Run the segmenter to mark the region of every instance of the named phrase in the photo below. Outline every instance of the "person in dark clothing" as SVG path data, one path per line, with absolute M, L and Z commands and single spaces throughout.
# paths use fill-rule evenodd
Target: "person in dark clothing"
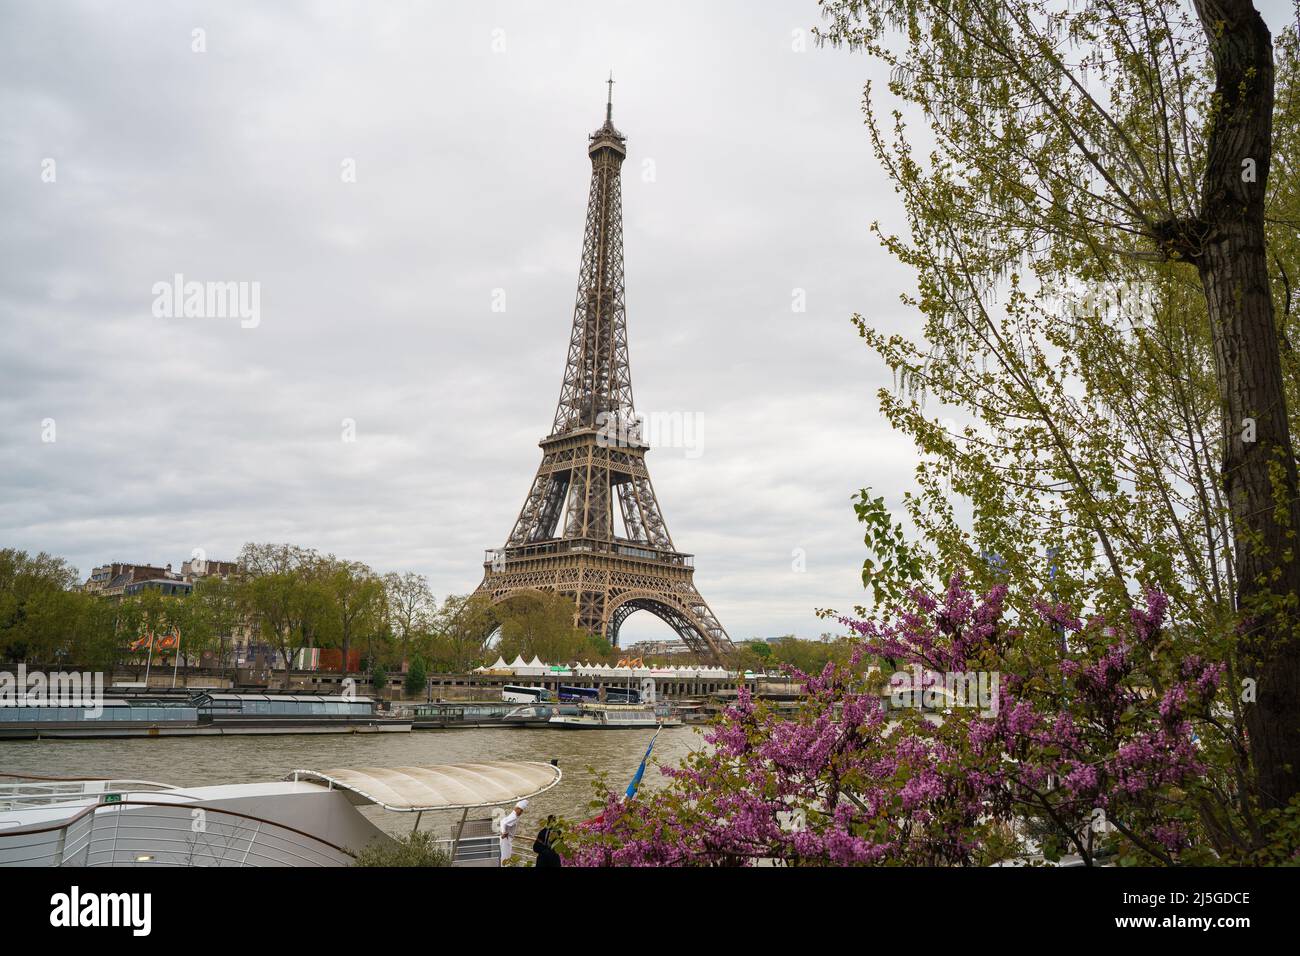
M 560 837 L 555 815 L 549 815 L 546 819 L 544 827 L 538 834 L 533 846 L 536 857 L 536 867 L 559 867 L 563 865 L 562 860 L 554 848 Z

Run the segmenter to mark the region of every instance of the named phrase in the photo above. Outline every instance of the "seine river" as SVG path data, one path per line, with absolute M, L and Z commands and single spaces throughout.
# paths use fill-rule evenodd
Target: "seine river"
M 531 801 L 529 812 L 534 822 L 553 812 L 574 821 L 588 818 L 594 775 L 605 771 L 610 788 L 622 791 L 635 773 L 653 730 L 561 730 L 512 728 L 421 731 L 358 735 L 246 736 L 140 739 L 0 741 L 0 771 L 62 777 L 106 777 L 146 780 L 184 786 L 283 779 L 291 770 L 405 766 L 492 760 L 550 760 L 558 757 L 564 774 L 561 784 Z M 664 729 L 658 737 L 642 787 L 661 787 L 666 780 L 655 764 L 677 765 L 690 751 L 708 747 L 700 732 L 690 727 Z M 365 812 L 376 824 L 393 833 L 409 831 L 413 817 L 369 808 Z M 426 814 L 421 829 L 446 830 L 450 825 L 449 814 Z

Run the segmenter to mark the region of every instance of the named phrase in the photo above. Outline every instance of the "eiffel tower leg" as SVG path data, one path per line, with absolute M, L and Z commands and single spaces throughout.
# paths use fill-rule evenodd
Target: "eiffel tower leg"
M 621 626 L 627 617 L 639 610 L 648 611 L 667 623 L 692 651 L 720 662 L 732 648 L 729 638 L 704 600 L 690 583 L 667 584 L 662 588 L 644 588 L 625 592 L 609 601 L 604 627 L 611 644 L 617 647 Z
M 608 582 L 608 573 L 594 567 L 587 567 L 580 570 L 580 591 L 576 593 L 575 625 L 591 634 L 606 637 L 606 629 L 604 624 Z

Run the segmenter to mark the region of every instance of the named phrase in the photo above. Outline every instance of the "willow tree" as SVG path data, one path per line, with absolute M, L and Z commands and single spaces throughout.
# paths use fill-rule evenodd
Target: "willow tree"
M 869 86 L 866 111 L 876 153 L 903 198 L 911 236 L 883 236 L 886 246 L 917 271 L 926 347 L 878 334 L 862 319 L 863 332 L 899 375 L 973 415 L 974 426 L 943 428 L 904 397 L 886 396 L 886 411 L 969 485 L 977 516 L 974 540 L 954 520 L 933 472 L 914 509 L 927 512 L 939 553 L 980 548 L 987 537 L 1014 537 L 1037 517 L 1052 552 L 1035 560 L 1054 587 L 1094 587 L 1098 598 L 1123 603 L 1134 580 L 1174 580 L 1191 606 L 1211 609 L 1200 621 L 1239 656 L 1240 676 L 1256 682 L 1257 699 L 1244 710 L 1256 791 L 1265 807 L 1283 806 L 1300 788 L 1300 659 L 1296 630 L 1300 569 L 1294 550 L 1300 510 L 1287 387 L 1296 379 L 1288 335 L 1293 270 L 1285 260 L 1296 244 L 1290 184 L 1269 185 L 1274 159 L 1275 62 L 1271 34 L 1249 0 L 989 0 L 829 0 L 823 39 L 866 51 L 891 66 L 889 89 L 902 105 L 885 118 Z M 1294 110 L 1283 101 L 1277 119 L 1286 121 Z M 905 120 L 922 117 L 919 137 Z M 1280 283 L 1284 308 L 1273 307 Z

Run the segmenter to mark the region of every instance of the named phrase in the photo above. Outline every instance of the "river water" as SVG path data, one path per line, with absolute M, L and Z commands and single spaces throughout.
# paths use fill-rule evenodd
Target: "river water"
M 575 822 L 590 817 L 594 775 L 605 771 L 610 789 L 623 790 L 637 769 L 653 730 L 567 730 L 504 728 L 415 731 L 409 733 L 72 740 L 0 741 L 0 772 L 62 777 L 108 777 L 154 781 L 181 786 L 239 783 L 281 779 L 294 770 L 410 766 L 491 760 L 559 760 L 564 775 L 560 785 L 530 801 L 529 814 L 534 824 L 553 812 Z M 697 728 L 665 728 L 658 737 L 642 786 L 648 789 L 663 786 L 666 780 L 655 765 L 675 766 L 690 752 L 708 746 Z M 414 821 L 412 816 L 367 808 L 364 813 L 389 833 L 407 832 Z M 445 832 L 452 824 L 451 814 L 426 814 L 421 828 Z

